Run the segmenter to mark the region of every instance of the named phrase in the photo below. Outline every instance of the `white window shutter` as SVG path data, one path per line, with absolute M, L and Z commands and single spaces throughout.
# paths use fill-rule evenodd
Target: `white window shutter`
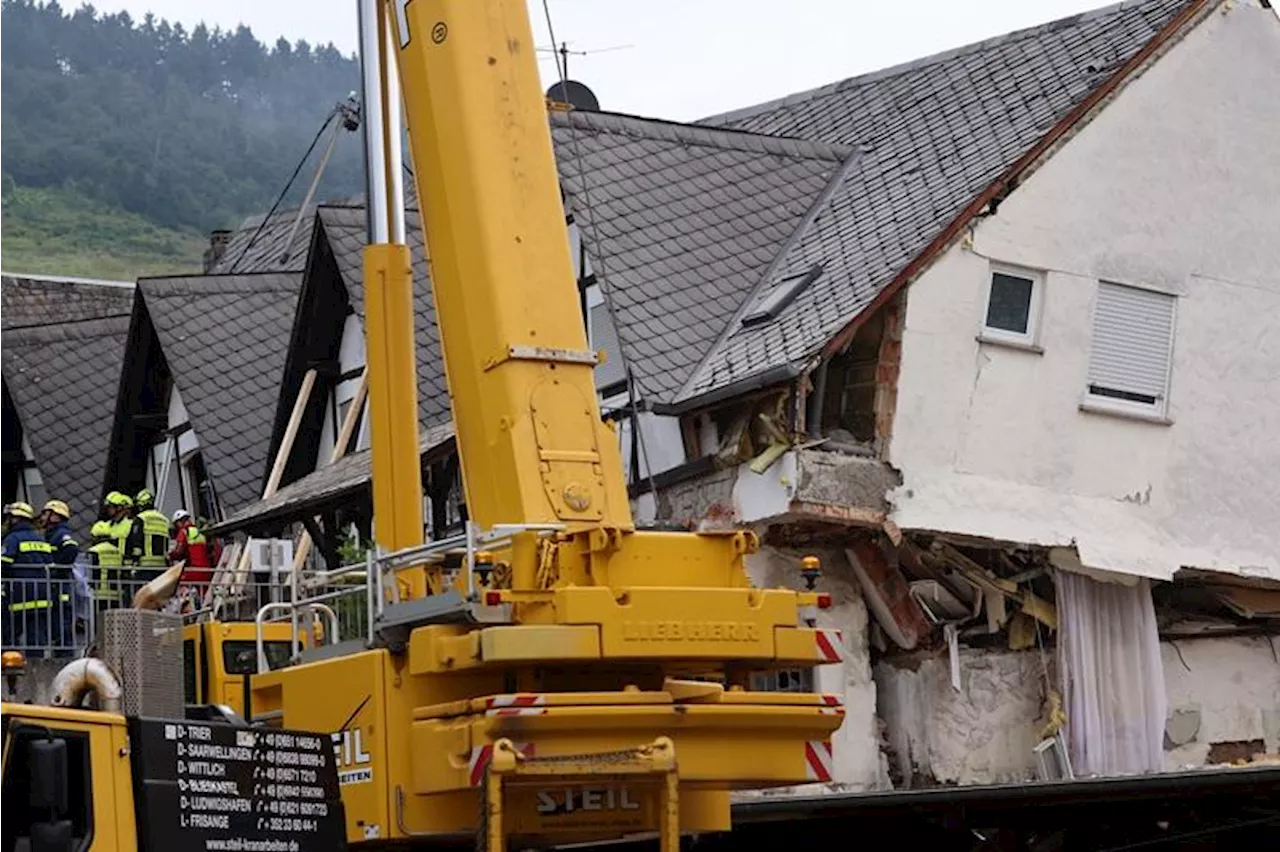
M 1174 324 L 1175 297 L 1166 294 L 1100 281 L 1094 318 L 1092 349 L 1088 377 L 1089 390 L 1092 394 L 1163 406 L 1167 390 Z

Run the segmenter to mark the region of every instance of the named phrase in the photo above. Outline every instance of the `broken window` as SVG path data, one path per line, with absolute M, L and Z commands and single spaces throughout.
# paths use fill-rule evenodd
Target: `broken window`
M 1039 307 L 1042 299 L 1043 279 L 1042 273 L 1008 267 L 993 267 L 990 274 L 986 310 L 982 334 L 983 339 L 1027 345 L 1035 345 L 1038 332 Z
M 876 423 L 875 402 L 880 349 L 884 330 L 884 311 L 876 311 L 857 331 L 846 350 L 832 358 L 826 367 L 821 418 L 822 434 L 833 439 L 845 438 L 860 442 L 874 441 Z
M 1100 282 L 1094 316 L 1092 350 L 1089 366 L 1087 391 L 1090 403 L 1115 410 L 1164 415 L 1166 408 L 1175 319 L 1175 297 L 1165 293 L 1108 282 Z

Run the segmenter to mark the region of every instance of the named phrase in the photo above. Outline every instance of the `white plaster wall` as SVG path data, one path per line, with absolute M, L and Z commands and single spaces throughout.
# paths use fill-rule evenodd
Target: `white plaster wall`
M 951 531 L 1022 542 L 1076 546 L 1085 566 L 1166 578 L 1183 565 L 1280 578 L 1280 490 L 1274 477 L 1280 463 L 1280 227 L 1280 166 L 1274 147 L 1280 136 L 1280 24 L 1273 13 L 1245 4 L 1228 4 L 1214 13 L 1128 87 L 974 230 L 970 245 L 956 244 L 909 289 L 897 410 L 889 456 L 905 477 L 894 497 L 896 523 L 905 528 Z M 1098 279 L 1156 287 L 1178 294 L 1168 426 L 1081 411 Z M 1039 354 L 978 342 L 990 260 L 1047 270 Z
M 945 657 L 923 660 L 915 671 L 884 662 L 875 666 L 875 681 L 879 696 L 878 710 L 887 727 L 887 738 L 900 774 L 907 782 L 916 771 L 942 783 L 972 784 L 1015 783 L 1036 777 L 1032 748 L 1040 741 L 1045 695 L 1043 668 L 1037 654 L 961 649 L 961 690 L 957 692 L 951 685 L 949 660 Z
M 962 690 L 952 690 L 946 657 L 924 660 L 914 671 L 897 663 L 880 662 L 874 670 L 879 712 L 899 772 L 907 779 L 916 771 L 943 783 L 980 784 L 1016 781 L 1035 777 L 1034 747 L 1046 722 L 1042 665 L 1038 653 L 961 649 Z M 1169 710 L 1198 712 L 1200 725 L 1193 740 L 1176 748 L 1166 741 L 1166 771 L 1204 766 L 1211 744 L 1262 740 L 1268 754 L 1280 752 L 1280 637 L 1232 637 L 1161 642 L 1161 655 Z M 1053 651 L 1044 663 L 1054 678 Z
M 818 590 L 831 593 L 834 603 L 830 609 L 819 611 L 818 626 L 842 631 L 844 662 L 817 667 L 815 674 L 815 689 L 819 692 L 843 696 L 846 712 L 844 723 L 832 737 L 834 764 L 834 784 L 806 785 L 774 791 L 781 794 L 812 794 L 836 790 L 855 791 L 888 787 L 887 768 L 881 755 L 879 730 L 876 715 L 876 685 L 872 678 L 868 637 L 868 614 L 860 590 L 843 554 L 837 551 L 818 550 L 824 569 L 818 584 Z M 747 557 L 748 572 L 755 586 L 767 588 L 803 588 L 798 571 L 801 557 L 815 551 L 800 552 L 766 547 Z
M 1262 740 L 1267 754 L 1280 754 L 1280 637 L 1237 637 L 1187 640 L 1162 644 L 1162 659 L 1170 713 L 1180 710 L 1198 712 L 1200 725 L 1194 740 L 1166 752 L 1166 769 L 1204 765 L 1211 745 L 1215 743 Z

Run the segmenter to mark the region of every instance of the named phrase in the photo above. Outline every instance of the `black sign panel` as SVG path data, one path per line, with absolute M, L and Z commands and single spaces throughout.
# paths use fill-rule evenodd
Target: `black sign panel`
M 346 848 L 345 826 L 332 741 L 330 735 L 174 720 L 131 719 L 130 730 L 140 849 L 148 852 L 329 852 Z

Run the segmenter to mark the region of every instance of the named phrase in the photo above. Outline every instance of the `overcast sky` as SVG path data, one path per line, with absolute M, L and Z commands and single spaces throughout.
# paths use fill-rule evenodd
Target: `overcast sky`
M 1101 0 L 918 0 L 906 3 L 880 0 L 549 0 L 556 37 L 574 50 L 601 52 L 569 57 L 570 76 L 589 84 L 606 110 L 681 120 L 691 120 L 795 92 L 1103 5 Z M 201 21 L 226 28 L 244 22 L 264 41 L 272 43 L 280 36 L 322 44 L 330 41 L 347 53 L 357 44 L 355 0 L 98 0 L 94 4 L 101 11 L 127 10 L 137 18 L 149 11 L 189 27 Z M 539 46 L 550 45 L 541 0 L 530 0 L 529 6 Z M 540 65 L 546 84 L 553 81 L 556 71 L 549 55 Z

